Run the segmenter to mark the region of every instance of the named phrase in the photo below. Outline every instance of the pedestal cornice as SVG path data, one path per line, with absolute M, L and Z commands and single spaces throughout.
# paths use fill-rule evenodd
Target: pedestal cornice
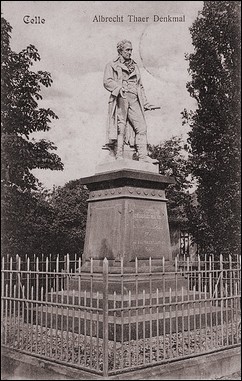
M 171 184 L 175 184 L 175 179 L 172 177 L 164 176 L 159 174 L 142 171 L 125 169 L 126 170 L 109 171 L 111 172 L 102 173 L 80 179 L 80 183 L 83 185 L 87 185 L 88 189 L 92 190 L 99 189 L 103 189 L 122 186 L 134 186 L 144 188 L 160 189 L 164 189 Z

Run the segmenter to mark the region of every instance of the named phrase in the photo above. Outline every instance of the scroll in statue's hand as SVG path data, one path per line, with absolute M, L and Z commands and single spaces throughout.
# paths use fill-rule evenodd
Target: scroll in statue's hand
M 161 107 L 159 106 L 153 105 L 148 103 L 144 105 L 144 109 L 145 111 L 150 110 L 161 109 Z

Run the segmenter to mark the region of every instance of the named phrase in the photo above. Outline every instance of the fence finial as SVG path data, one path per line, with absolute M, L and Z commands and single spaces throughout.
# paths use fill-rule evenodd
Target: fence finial
M 105 257 L 103 261 L 103 273 L 108 273 L 108 259 Z
M 135 272 L 137 275 L 138 271 L 138 259 L 139 258 L 135 257 Z
M 123 275 L 124 265 L 123 261 L 123 257 L 121 257 L 121 275 Z

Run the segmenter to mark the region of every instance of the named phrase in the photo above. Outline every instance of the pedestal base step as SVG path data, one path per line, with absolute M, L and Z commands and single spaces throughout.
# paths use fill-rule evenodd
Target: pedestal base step
M 187 331 L 191 331 L 211 326 L 220 325 L 223 320 L 230 319 L 231 311 L 226 311 L 214 306 L 207 309 L 198 306 L 185 310 L 161 312 L 155 312 L 156 308 L 153 308 L 153 312 L 149 314 L 149 309 L 146 309 L 137 311 L 133 310 L 113 311 L 108 315 L 108 339 L 112 341 L 127 341 L 140 339 Z M 39 322 L 43 320 L 49 329 L 50 327 L 69 331 L 70 334 L 75 332 L 81 335 L 103 338 L 103 316 L 102 311 L 90 312 L 90 310 L 85 310 L 68 308 L 64 309 L 53 307 L 44 307 L 42 311 L 38 311 L 38 318 Z

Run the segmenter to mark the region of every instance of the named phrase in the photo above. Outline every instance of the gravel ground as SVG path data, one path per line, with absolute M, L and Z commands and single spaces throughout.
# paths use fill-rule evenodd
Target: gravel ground
M 228 376 L 217 378 L 214 379 L 217 380 L 241 380 L 241 371 L 237 372 L 236 372 Z
M 109 370 L 127 368 L 131 368 L 137 365 L 141 365 L 154 364 L 168 358 L 177 358 L 188 355 L 199 353 L 203 353 L 216 348 L 219 348 L 240 342 L 240 326 L 238 331 L 238 326 L 229 324 L 225 327 L 217 326 L 199 330 L 191 331 L 189 336 L 188 332 L 174 334 L 146 339 L 133 340 L 124 343 L 108 341 L 108 356 Z M 35 325 L 31 327 L 24 323 L 17 332 L 16 326 L 7 327 L 7 339 L 5 344 L 11 348 L 21 349 L 30 353 L 35 353 L 50 358 L 59 360 L 65 363 L 72 363 L 80 366 L 84 368 L 90 368 L 103 371 L 103 340 L 94 338 L 91 341 L 89 336 L 80 335 L 70 332 L 69 333 L 58 330 L 47 328 L 41 328 Z M 4 342 L 5 335 L 3 331 L 2 340 Z

